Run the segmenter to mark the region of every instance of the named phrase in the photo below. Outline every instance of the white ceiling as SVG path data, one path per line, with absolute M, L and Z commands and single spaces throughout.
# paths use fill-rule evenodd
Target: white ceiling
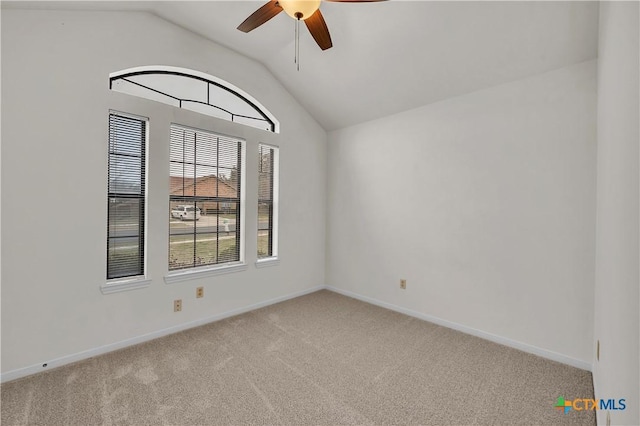
M 331 33 L 334 47 L 324 52 L 319 49 L 306 29 L 302 28 L 300 46 L 301 68 L 298 72 L 294 64 L 294 21 L 283 12 L 256 30 L 246 34 L 235 29 L 245 18 L 266 1 L 209 1 L 81 2 L 14 4 L 10 7 L 36 7 L 73 9 L 148 10 L 163 18 L 263 63 L 317 120 L 328 131 L 396 113 L 433 102 L 595 58 L 597 54 L 598 2 L 459 2 L 393 1 L 357 4 L 322 2 L 321 9 Z

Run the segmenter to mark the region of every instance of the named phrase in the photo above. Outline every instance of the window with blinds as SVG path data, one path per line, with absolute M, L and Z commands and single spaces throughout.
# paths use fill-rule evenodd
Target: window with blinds
M 145 272 L 145 233 L 145 211 L 146 161 L 147 119 L 120 114 L 113 113 L 109 115 L 108 197 L 107 280 L 135 276 L 142 276 Z
M 277 183 L 278 153 L 278 148 L 263 144 L 259 144 L 259 157 L 258 172 L 259 176 L 258 187 L 258 259 L 277 257 L 277 205 L 278 187 Z
M 241 209 L 242 140 L 177 125 L 171 125 L 170 138 L 170 161 L 169 270 L 176 270 L 241 261 L 240 245 L 241 231 L 240 213 Z

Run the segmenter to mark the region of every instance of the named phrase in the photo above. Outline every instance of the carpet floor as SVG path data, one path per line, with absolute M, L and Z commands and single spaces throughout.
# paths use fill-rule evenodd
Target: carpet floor
M 595 424 L 594 412 L 572 410 L 566 414 L 554 408 L 557 398 L 594 398 L 590 373 L 359 301 L 324 290 L 241 315 L 1 385 L 1 425 L 33 424 L 50 425 L 200 425 L 288 424 L 293 425 L 390 424 L 404 425 L 541 424 Z

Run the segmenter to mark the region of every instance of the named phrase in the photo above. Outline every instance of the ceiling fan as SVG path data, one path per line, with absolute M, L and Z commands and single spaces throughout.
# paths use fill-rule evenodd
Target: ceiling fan
M 290 16 L 298 21 L 303 20 L 314 39 L 322 50 L 330 49 L 333 45 L 329 31 L 322 14 L 319 9 L 322 0 L 271 0 L 258 9 L 236 28 L 239 30 L 247 33 L 260 26 L 284 10 Z M 354 3 L 384 1 L 385 0 L 327 0 L 325 1 Z

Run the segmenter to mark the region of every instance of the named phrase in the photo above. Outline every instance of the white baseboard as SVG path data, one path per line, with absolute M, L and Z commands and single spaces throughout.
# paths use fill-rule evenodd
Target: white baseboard
M 91 349 L 77 353 L 64 356 L 56 359 L 44 361 L 42 363 L 6 372 L 0 375 L 0 383 L 6 382 L 44 371 L 100 355 L 120 349 L 152 340 L 188 329 L 224 319 L 254 310 L 287 300 L 315 292 L 327 288 L 324 286 L 317 286 L 312 288 L 282 296 L 222 313 L 198 320 L 185 323 L 139 336 L 114 343 Z
M 130 346 L 145 342 L 188 329 L 224 319 L 294 298 L 325 289 L 375 305 L 469 334 L 500 344 L 581 369 L 591 371 L 592 367 L 590 363 L 521 342 L 506 338 L 405 308 L 345 290 L 330 286 L 317 286 L 312 288 L 282 296 L 194 321 L 178 325 L 114 343 L 72 354 L 38 364 L 10 371 L 0 374 L 0 383 L 6 382 L 100 355 Z
M 328 290 L 375 305 L 449 328 L 506 346 L 539 356 L 548 359 L 575 367 L 583 370 L 592 371 L 592 365 L 588 362 L 573 358 L 548 350 L 504 337 L 496 335 L 463 325 L 442 319 L 416 311 L 405 308 L 345 290 L 330 286 L 325 286 Z

